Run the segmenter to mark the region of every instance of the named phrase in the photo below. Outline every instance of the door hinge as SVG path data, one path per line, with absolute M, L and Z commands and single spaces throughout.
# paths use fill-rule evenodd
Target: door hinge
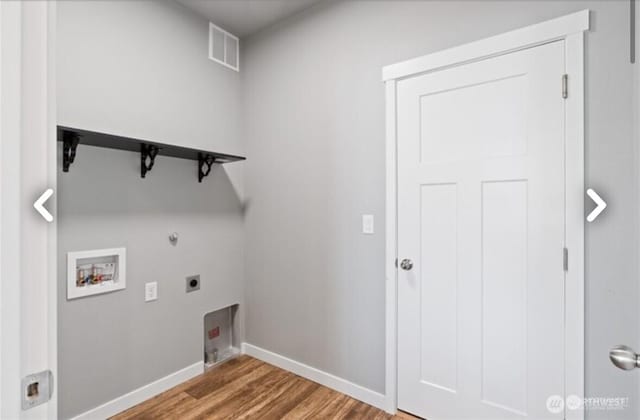
M 562 77 L 562 96 L 564 99 L 568 98 L 568 75 L 566 74 L 565 73 Z
M 568 271 L 568 258 L 569 258 L 568 254 L 568 250 L 565 246 L 565 248 L 563 248 L 563 269 L 564 271 Z

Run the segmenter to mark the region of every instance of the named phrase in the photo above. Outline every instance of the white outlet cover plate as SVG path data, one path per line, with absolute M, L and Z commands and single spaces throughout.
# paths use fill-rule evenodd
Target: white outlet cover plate
M 158 286 L 157 282 L 151 282 L 145 284 L 145 302 L 147 302 L 157 300 L 158 296 Z

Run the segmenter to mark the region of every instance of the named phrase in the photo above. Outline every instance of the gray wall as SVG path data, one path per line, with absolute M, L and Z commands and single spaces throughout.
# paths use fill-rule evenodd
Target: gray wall
M 244 179 L 248 202 L 246 218 L 246 261 L 247 341 L 347 379 L 376 391 L 384 392 L 384 93 L 380 69 L 386 65 L 587 8 L 593 10 L 593 29 L 587 36 L 586 77 L 587 122 L 586 155 L 587 185 L 599 190 L 610 205 L 605 214 L 586 229 L 586 322 L 586 371 L 587 395 L 595 397 L 630 397 L 631 408 L 619 411 L 592 411 L 588 418 L 637 419 L 638 376 L 614 369 L 607 357 L 610 346 L 621 343 L 637 344 L 637 277 L 635 151 L 632 135 L 632 68 L 628 60 L 628 1 L 469 1 L 354 1 L 321 5 L 248 39 L 243 50 L 243 136 L 249 158 Z M 375 214 L 377 231 L 373 237 L 360 234 L 362 213 Z
M 217 168 L 199 185 L 194 161 L 159 157 L 145 180 L 139 177 L 139 154 L 81 146 L 69 173 L 58 173 L 59 320 L 59 407 L 61 419 L 71 417 L 203 359 L 203 317 L 206 312 L 234 303 L 243 303 L 243 241 L 242 208 L 230 166 Z M 239 75 L 207 59 L 208 22 L 172 2 L 150 1 L 74 2 L 58 3 L 58 122 L 62 124 L 232 153 L 243 152 L 238 136 Z M 126 246 L 128 261 L 126 290 L 70 301 L 66 300 L 66 251 Z M 144 282 L 157 281 L 159 298 L 156 302 L 144 303 Z M 201 273 L 201 291 L 186 295 L 185 276 Z M 177 246 L 171 246 L 166 236 L 175 230 L 181 235 Z
M 58 7 L 57 61 L 58 69 L 58 119 L 60 124 L 91 126 L 97 131 L 126 131 L 129 136 L 194 147 L 213 148 L 220 152 L 237 153 L 241 151 L 238 140 L 239 74 L 208 60 L 208 21 L 171 0 L 148 1 L 60 1 Z
M 637 214 L 631 108 L 632 67 L 628 64 L 628 3 L 624 1 L 509 2 L 365 1 L 321 5 L 251 38 L 243 48 L 243 71 L 240 75 L 206 60 L 206 22 L 171 2 L 61 2 L 58 7 L 58 111 L 60 123 L 235 153 L 247 152 L 247 211 L 244 240 L 239 186 L 229 169 L 220 168 L 202 184 L 196 183 L 194 162 L 160 158 L 147 179 L 140 180 L 137 154 L 81 147 L 70 173 L 59 176 L 60 408 L 62 418 L 77 414 L 201 359 L 202 313 L 242 299 L 243 265 L 246 269 L 247 341 L 381 392 L 384 386 L 384 95 L 379 69 L 388 64 L 586 8 L 593 9 L 593 31 L 587 35 L 587 183 L 601 192 L 611 205 L 597 223 L 587 226 L 587 392 L 591 397 L 629 396 L 634 407 L 618 412 L 592 412 L 590 418 L 637 418 L 637 376 L 617 371 L 606 358 L 609 346 L 620 343 L 637 344 Z M 67 302 L 64 287 L 64 256 L 68 250 L 126 245 L 129 253 L 128 287 L 125 291 Z M 198 272 L 204 277 L 201 293 L 185 296 L 183 276 Z M 158 302 L 145 304 L 142 290 L 149 278 L 160 282 Z M 376 215 L 376 235 L 360 235 L 360 214 Z M 174 229 L 182 235 L 178 247 L 171 247 L 165 236 Z

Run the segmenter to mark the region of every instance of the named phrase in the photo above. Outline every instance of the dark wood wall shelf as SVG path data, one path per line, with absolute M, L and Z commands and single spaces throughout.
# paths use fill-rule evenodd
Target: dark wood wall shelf
M 156 156 L 165 156 L 197 161 L 199 183 L 209 174 L 213 165 L 245 160 L 245 157 L 214 152 L 166 144 L 145 140 L 63 126 L 58 126 L 57 140 L 63 143 L 63 172 L 68 172 L 76 157 L 77 147 L 80 144 L 106 148 L 130 151 L 140 153 L 141 159 L 141 177 L 144 178 L 154 166 Z

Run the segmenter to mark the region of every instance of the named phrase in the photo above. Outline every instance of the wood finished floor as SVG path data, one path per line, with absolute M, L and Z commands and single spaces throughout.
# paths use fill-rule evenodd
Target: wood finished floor
M 243 355 L 175 387 L 112 418 L 117 420 L 140 419 L 326 419 L 416 419 L 412 416 L 402 413 L 396 416 L 392 416 L 378 409 L 296 375 L 248 356 Z

